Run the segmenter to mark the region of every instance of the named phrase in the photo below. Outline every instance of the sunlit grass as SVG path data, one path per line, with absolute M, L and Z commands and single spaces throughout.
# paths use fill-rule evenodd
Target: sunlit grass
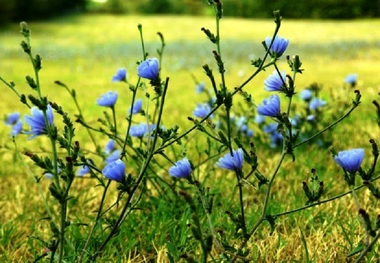
M 213 18 L 162 16 L 68 16 L 53 21 L 28 24 L 32 30 L 32 48 L 43 57 L 42 89 L 52 99 L 69 111 L 76 109 L 65 90 L 52 83 L 59 80 L 76 89 L 79 101 L 83 106 L 85 118 L 96 126 L 96 118 L 102 114 L 102 109 L 95 105 L 96 98 L 108 90 L 119 91 L 118 111 L 123 121 L 131 93 L 121 83 L 111 83 L 111 77 L 119 67 L 127 67 L 130 83 L 136 82 L 136 61 L 142 58 L 141 47 L 137 25 L 142 23 L 146 48 L 151 56 L 155 56 L 160 43 L 156 33 L 160 32 L 165 36 L 166 45 L 163 62 L 163 76 L 171 76 L 164 118 L 165 125 L 179 124 L 182 132 L 191 125 L 187 118 L 201 98 L 196 96 L 193 75 L 200 81 L 208 81 L 201 66 L 207 63 L 217 71 L 212 54 L 212 47 L 200 29 L 204 27 L 214 31 L 215 22 Z M 378 71 L 380 67 L 380 20 L 337 21 L 296 21 L 284 19 L 279 35 L 290 39 L 288 55 L 299 54 L 305 69 L 304 74 L 297 77 L 297 88 L 301 89 L 315 82 L 323 85 L 321 96 L 334 108 L 333 93 L 350 101 L 354 97 L 352 91 L 343 91 L 344 77 L 352 72 L 359 75 L 358 87 L 363 95 L 363 105 L 341 125 L 329 133 L 337 149 L 364 147 L 370 157 L 369 138 L 380 139 L 378 129 L 372 121 L 375 115 L 371 103 L 380 90 Z M 355 245 L 363 232 L 352 199 L 346 197 L 337 201 L 293 215 L 281 217 L 273 235 L 269 236 L 269 227 L 264 224 L 250 242 L 254 258 L 264 262 L 299 260 L 305 262 L 305 247 L 301 240 L 301 232 L 305 235 L 309 257 L 314 262 L 331 261 L 342 262 L 352 248 L 343 233 L 342 228 L 346 229 Z M 34 251 L 29 244 L 37 246 L 38 242 L 27 237 L 43 234 L 43 229 L 48 223 L 38 220 L 46 215 L 34 180 L 12 152 L 14 147 L 9 136 L 8 126 L 0 129 L 2 148 L 1 153 L 0 176 L 2 180 L 0 204 L 0 253 L 6 262 L 29 260 L 42 251 Z M 151 257 L 161 262 L 168 262 L 166 254 L 168 243 L 178 246 L 183 253 L 194 253 L 194 243 L 188 242 L 191 233 L 186 223 L 191 217 L 184 201 L 177 201 L 171 208 L 164 199 L 145 204 L 150 211 L 138 211 L 129 217 L 121 234 L 112 244 L 121 247 L 125 250 L 116 256 L 111 248 L 105 252 L 107 258 L 136 262 L 148 262 Z M 347 191 L 344 181 L 336 178 L 341 176 L 328 151 L 314 145 L 296 150 L 296 162 L 286 161 L 273 188 L 273 198 L 269 211 L 277 213 L 302 206 L 306 201 L 302 188 L 302 181 L 309 181 L 311 168 L 316 168 L 326 187 L 326 198 Z M 270 20 L 250 20 L 222 18 L 222 55 L 225 60 L 227 84 L 231 90 L 243 82 L 255 69 L 250 64 L 250 60 L 263 54 L 262 41 L 273 33 L 274 23 Z M 30 94 L 24 76 L 33 74 L 31 66 L 19 45 L 21 38 L 18 25 L 11 25 L 0 32 L 0 75 L 8 81 L 14 81 L 22 93 Z M 232 192 L 235 182 L 233 176 L 219 173 L 218 178 L 210 178 L 205 182 L 218 192 L 216 203 L 221 212 L 213 214 L 216 229 L 231 224 L 223 211 L 231 209 L 230 203 L 223 203 L 228 193 Z M 79 205 L 74 212 L 73 220 L 93 217 L 82 212 L 95 210 L 100 195 L 92 180 L 83 180 L 73 187 L 79 190 L 86 189 L 85 193 L 72 201 Z M 2 84 L 3 93 L 0 108 L 3 115 L 13 111 L 28 113 L 27 109 L 16 103 L 17 97 Z M 264 174 L 271 173 L 279 154 L 275 150 L 262 147 L 258 149 L 260 168 Z M 264 196 L 264 190 L 247 187 L 247 202 L 253 223 Z M 244 89 L 252 95 L 255 102 L 259 102 L 267 93 L 262 90 L 265 73 L 260 75 Z M 21 152 L 26 148 L 38 151 L 45 141 L 27 141 L 17 138 Z M 377 207 L 378 203 L 364 194 L 363 206 Z M 79 141 L 87 140 L 86 133 L 78 127 Z M 233 226 L 225 233 L 233 239 Z M 48 182 L 44 181 L 41 190 L 47 192 Z M 289 72 L 285 60 L 279 64 Z M 130 231 L 129 226 L 133 226 L 139 231 Z M 162 176 L 167 179 L 166 171 L 162 171 Z M 78 236 L 84 233 L 78 228 Z M 221 185 L 216 188 L 215 181 Z

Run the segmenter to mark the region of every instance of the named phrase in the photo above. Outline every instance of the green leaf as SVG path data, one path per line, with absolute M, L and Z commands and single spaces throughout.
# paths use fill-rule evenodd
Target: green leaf
M 362 251 L 366 248 L 366 246 L 363 242 L 359 242 L 359 244 L 352 250 L 351 250 L 347 256 L 347 257 L 351 257 L 356 254 L 360 253 Z

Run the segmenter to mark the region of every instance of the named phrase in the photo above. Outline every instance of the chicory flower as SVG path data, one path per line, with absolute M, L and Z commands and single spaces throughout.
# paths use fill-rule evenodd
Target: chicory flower
M 123 161 L 119 159 L 116 160 L 106 165 L 104 169 L 102 170 L 102 174 L 107 178 L 111 180 L 114 180 L 120 182 L 124 179 L 125 173 L 125 165 Z
M 207 116 L 211 111 L 211 107 L 206 103 L 202 104 L 198 104 L 196 108 L 193 112 L 193 115 L 199 118 L 203 118 Z
M 114 151 L 107 157 L 105 161 L 107 164 L 112 162 L 118 159 L 120 159 L 121 155 L 121 151 L 120 150 L 116 150 Z
M 318 98 L 314 98 L 310 101 L 309 105 L 309 109 L 312 110 L 316 110 L 321 107 L 325 105 L 326 105 L 326 101 L 322 100 Z
M 126 81 L 127 76 L 127 72 L 125 68 L 120 68 L 112 78 L 112 80 L 113 82 Z
M 99 106 L 112 107 L 114 106 L 116 102 L 118 97 L 118 93 L 115 91 L 108 91 L 108 92 L 102 95 L 97 99 L 97 103 Z
M 159 74 L 159 62 L 157 58 L 150 58 L 146 60 L 140 63 L 140 64 L 138 67 L 138 76 L 144 78 L 151 80 L 153 80 L 152 81 L 157 79 Z
M 258 106 L 257 107 L 257 111 L 260 115 L 274 117 L 278 116 L 280 113 L 280 100 L 278 95 L 276 94 L 274 95 L 273 95 L 262 101 L 264 102 Z
M 229 170 L 236 171 L 241 169 L 243 165 L 244 157 L 244 153 L 242 149 L 240 148 L 237 150 L 233 150 L 231 156 L 231 152 L 227 153 L 227 154 L 220 158 L 216 164 L 219 168 L 227 169 Z
M 20 113 L 16 112 L 12 113 L 8 114 L 8 115 L 4 122 L 5 122 L 6 125 L 14 125 L 19 121 L 20 117 Z
M 190 162 L 189 161 L 186 157 L 181 160 L 177 161 L 174 165 L 169 168 L 169 174 L 174 177 L 179 178 L 185 178 L 189 177 L 192 171 Z
M 31 108 L 31 116 L 26 114 L 25 118 L 25 122 L 30 126 L 31 130 L 31 131 L 25 133 L 29 134 L 32 134 L 32 137 L 29 138 L 32 139 L 39 135 L 46 134 L 47 134 L 47 127 L 46 125 L 43 111 L 38 108 L 34 106 L 34 107 Z M 48 124 L 48 125 L 53 126 L 53 113 L 52 109 L 50 105 L 48 105 L 47 108 L 46 113 Z
M 356 149 L 352 149 L 350 150 L 340 151 L 335 157 L 334 155 L 334 160 L 345 170 L 351 173 L 354 173 L 359 169 L 364 158 L 364 149 L 360 148 Z
M 270 49 L 270 51 L 273 53 L 271 54 L 277 58 L 281 56 L 285 51 L 290 41 L 280 36 L 276 35 L 276 36 Z M 272 37 L 268 37 L 265 39 L 265 43 L 268 48 L 269 48 L 270 45 L 272 40 Z
M 142 99 L 137 99 L 129 110 L 128 112 L 130 115 L 132 110 L 132 114 L 136 114 L 140 112 L 142 108 L 143 103 Z
M 309 101 L 311 99 L 312 95 L 312 91 L 308 89 L 306 89 L 302 90 L 299 94 L 299 95 L 302 100 Z
M 141 123 L 137 125 L 132 125 L 130 128 L 130 135 L 133 137 L 137 137 L 141 138 L 149 132 L 156 128 L 156 124 L 153 124 L 149 125 L 145 123 Z
M 286 87 L 286 73 L 285 71 L 281 72 L 281 75 L 276 69 L 264 82 L 265 88 L 263 88 L 267 91 L 280 91 L 284 88 L 282 87 Z
M 350 74 L 346 76 L 345 81 L 346 83 L 352 85 L 350 86 L 355 86 L 357 81 L 358 75 L 356 74 Z
M 107 154 L 111 153 L 114 149 L 115 151 L 116 145 L 116 141 L 112 139 L 110 139 L 107 143 L 104 149 L 104 152 Z

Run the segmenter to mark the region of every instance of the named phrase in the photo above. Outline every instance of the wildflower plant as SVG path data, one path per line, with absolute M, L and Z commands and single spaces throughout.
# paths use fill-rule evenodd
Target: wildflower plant
M 319 97 L 320 90 L 312 86 L 302 90 L 295 87 L 296 80 L 303 72 L 301 57 L 288 55 L 289 40 L 278 35 L 282 20 L 279 11 L 274 12 L 275 26 L 273 34 L 262 41 L 263 55 L 251 61 L 252 72 L 241 84 L 233 85 L 227 81 L 225 57 L 221 43 L 220 21 L 223 16 L 223 3 L 217 0 L 207 0 L 208 4 L 214 9 L 216 21 L 215 31 L 203 27 L 202 31 L 213 47 L 209 52 L 215 64 L 202 66 L 207 82 L 196 82 L 196 91 L 199 96 L 206 94 L 206 100 L 198 103 L 194 111 L 186 113 L 191 127 L 184 130 L 177 126 L 166 127 L 166 121 L 170 113 L 165 112 L 165 105 L 171 101 L 166 92 L 170 87 L 169 78 L 161 76 L 162 59 L 165 43 L 163 35 L 158 33 L 161 43 L 156 55 L 145 49 L 142 25 L 138 25 L 142 50 L 135 69 L 118 68 L 109 82 L 121 82 L 127 89 L 100 94 L 95 103 L 99 106 L 88 121 L 84 116 L 76 92 L 59 80 L 56 84 L 68 91 L 78 111 L 71 115 L 52 97 L 48 97 L 40 82 L 41 56 L 33 54 L 30 30 L 25 22 L 21 22 L 22 48 L 29 58 L 34 70 L 34 77 L 26 76 L 30 91 L 29 95 L 20 94 L 13 83 L 0 78 L 3 83 L 13 91 L 31 114 L 23 118 L 28 127 L 23 129 L 21 123 L 12 133 L 16 150 L 23 134 L 32 135 L 30 139 L 42 141 L 42 137 L 48 138 L 50 148 L 44 151 L 26 150 L 21 158 L 29 158 L 36 167 L 32 172 L 50 175 L 48 179 L 34 176 L 36 184 L 49 180 L 48 193 L 41 193 L 49 223 L 49 235 L 37 236 L 47 252 L 36 256 L 35 260 L 46 257 L 52 262 L 93 262 L 104 256 L 105 249 L 115 249 L 115 255 L 119 253 L 122 229 L 130 229 L 131 233 L 137 233 L 139 229 L 130 228 L 128 224 L 145 213 L 153 214 L 148 207 L 153 200 L 159 199 L 167 205 L 180 203 L 182 213 L 173 217 L 174 225 L 184 225 L 188 229 L 183 246 L 167 242 L 167 254 L 172 263 L 185 259 L 189 262 L 248 262 L 258 258 L 249 243 L 253 239 L 266 237 L 262 235 L 255 236 L 259 227 L 269 223 L 271 232 L 275 231 L 278 218 L 330 202 L 351 193 L 363 224 L 364 242 L 350 253 L 359 253 L 358 259 L 365 257 L 373 247 L 380 235 L 380 223 L 373 224 L 366 209 L 361 207 L 357 197 L 360 188 L 366 188 L 376 199 L 380 198 L 375 182 L 379 177 L 376 166 L 379 154 L 377 142 L 371 138 L 372 160 L 369 154 L 364 155 L 364 145 L 351 145 L 356 148 L 336 153 L 332 147 L 333 159 L 342 169 L 343 178 L 351 189 L 337 196 L 327 196 L 321 177 L 313 167 L 311 180 L 303 182 L 299 187 L 304 192 L 306 205 L 280 212 L 273 210 L 274 186 L 287 161 L 297 164 L 300 147 L 313 142 L 344 121 L 361 103 L 361 93 L 357 89 L 352 95 L 352 103 L 333 120 L 322 120 L 323 111 L 331 104 Z M 78 218 L 71 214 L 77 204 L 70 201 L 88 189 L 74 190 L 74 181 L 90 179 L 101 192 L 94 217 Z M 271 68 L 273 73 L 266 78 L 264 85 L 268 94 L 264 100 L 249 93 L 248 85 L 258 74 L 267 74 Z M 269 147 L 276 161 L 273 167 L 262 167 L 266 157 L 262 155 Z M 10 126 L 19 125 L 20 113 L 10 113 L 4 122 Z M 219 183 L 232 175 L 236 183 L 229 185 L 232 191 L 226 191 Z M 88 141 L 77 141 L 78 126 L 87 134 Z M 129 105 L 116 103 L 119 96 L 128 96 L 131 101 Z M 77 225 L 86 226 L 80 231 L 82 239 L 75 239 L 74 230 Z M 254 208 L 247 199 L 253 192 L 257 195 Z M 221 215 L 225 215 L 225 226 L 214 220 Z M 290 69 L 282 69 L 279 60 L 285 60 Z M 118 117 L 116 107 L 123 107 L 123 117 Z M 197 249 L 195 254 L 185 246 L 190 244 Z M 224 232 L 234 228 L 233 234 Z M 329 171 L 329 176 L 340 176 Z M 363 181 L 358 185 L 357 175 Z M 263 136 L 269 137 L 271 141 L 266 141 Z M 328 146 L 336 143 L 331 139 Z M 122 251 L 126 255 L 132 251 Z M 289 172 L 288 177 L 296 176 Z M 163 238 L 169 238 L 165 232 Z

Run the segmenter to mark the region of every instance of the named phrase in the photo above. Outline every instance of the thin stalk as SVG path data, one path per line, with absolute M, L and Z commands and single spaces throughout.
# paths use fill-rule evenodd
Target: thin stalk
M 238 177 L 240 176 L 236 174 L 237 180 L 239 191 L 239 199 L 240 203 L 241 215 L 242 226 L 243 236 L 245 237 L 247 233 L 245 217 L 244 207 L 243 196 L 243 191 L 241 181 L 242 180 Z
M 368 252 L 370 252 L 372 248 L 376 243 L 380 237 L 380 232 L 378 232 L 371 242 L 372 243 L 369 243 L 366 247 L 361 253 L 355 261 L 355 263 L 358 263 L 362 261 L 362 260 Z
M 334 200 L 339 199 L 344 196 L 351 194 L 353 192 L 350 190 L 343 193 L 337 195 L 328 199 L 314 203 L 301 207 L 287 211 L 272 215 L 275 218 L 295 213 L 306 209 L 311 208 L 315 206 L 318 206 L 322 204 L 330 202 Z M 358 186 L 353 189 L 358 190 L 366 186 L 363 184 L 359 186 Z M 378 180 L 380 177 L 380 176 L 378 176 L 369 181 L 372 182 Z
M 221 52 L 221 48 L 220 39 L 221 39 L 220 34 L 220 18 L 217 14 L 216 16 L 216 43 L 215 43 L 217 48 L 218 54 L 220 58 L 221 63 L 223 63 L 223 61 Z M 224 65 L 223 67 L 223 71 L 220 71 L 221 78 L 222 84 L 223 93 L 225 96 L 226 92 L 225 76 L 224 74 Z
M 112 106 L 111 107 L 113 118 L 114 134 L 115 137 L 117 137 L 117 124 L 116 117 L 115 108 L 116 107 Z
M 354 104 L 354 106 L 345 114 L 340 118 L 334 122 L 329 125 L 325 128 L 315 134 L 304 141 L 301 142 L 294 145 L 293 148 L 295 148 L 304 144 L 310 141 L 326 131 L 330 129 L 340 122 L 348 116 L 349 116 L 352 111 L 357 107 L 358 107 L 359 104 Z
M 273 183 L 286 154 L 286 153 L 287 152 L 283 151 L 274 171 L 268 184 L 268 188 L 266 192 L 264 203 L 262 210 L 261 216 L 252 228 L 250 232 L 245 236 L 243 241 L 237 250 L 231 261 L 232 263 L 236 261 L 239 253 L 244 247 L 246 245 L 250 238 L 261 224 L 266 218 L 266 214 L 269 202 L 270 194 Z
M 218 250 L 218 251 L 222 251 L 224 250 L 217 237 L 216 234 L 210 215 L 207 208 L 206 200 L 204 200 L 204 196 L 202 194 L 200 190 L 197 182 L 194 184 L 196 185 L 197 193 L 201 201 L 202 205 L 203 208 L 207 218 L 207 220 L 211 234 Z
M 132 190 L 131 191 L 120 215 L 117 221 L 111 230 L 107 237 L 102 243 L 94 254 L 93 257 L 93 261 L 101 253 L 107 244 L 115 234 L 116 234 L 125 218 L 125 215 L 134 197 L 136 192 L 140 185 L 145 175 L 151 160 L 155 154 L 154 148 L 156 144 L 158 136 L 158 130 L 156 129 L 153 139 L 152 145 L 147 158 L 144 163 L 137 179 Z M 163 113 L 163 108 L 167 90 L 169 81 L 169 78 L 167 78 L 165 84 L 164 90 L 162 96 L 162 102 L 160 108 L 160 112 L 158 116 L 157 125 L 159 127 Z
M 131 111 L 129 112 L 128 123 L 127 130 L 122 149 L 121 158 L 125 157 L 126 153 L 126 148 L 130 131 L 130 129 L 132 122 L 132 116 L 133 116 L 132 112 L 132 108 L 135 102 L 137 90 L 137 88 L 133 88 L 135 89 L 132 89 L 132 96 L 131 107 Z M 142 78 L 138 78 L 138 80 L 136 86 L 137 87 L 139 86 L 140 80 Z
M 82 252 L 79 258 L 78 262 L 81 263 L 85 252 L 94 232 L 95 229 L 101 216 L 104 203 L 108 189 L 111 183 L 111 180 L 109 180 L 106 186 L 105 186 L 98 211 L 94 224 L 92 227 L 85 244 L 82 250 Z
M 352 192 L 352 197 L 353 197 L 356 208 L 360 215 L 360 209 L 361 209 L 359 201 L 353 186 L 350 186 L 351 194 Z M 362 221 L 366 234 L 366 245 L 368 245 L 369 241 L 370 233 L 369 235 L 369 230 L 367 229 L 365 220 L 363 216 L 361 214 L 360 217 Z
M 15 88 L 14 86 L 16 85 L 11 85 L 13 84 L 9 83 L 0 76 L 0 81 L 1 81 L 13 91 L 19 98 L 21 101 L 21 96 Z M 28 108 L 31 108 L 29 104 L 25 101 L 25 105 L 26 104 Z
M 140 36 L 142 48 L 143 55 L 143 59 L 144 61 L 147 57 L 147 54 L 145 50 L 145 46 L 142 32 L 142 25 L 140 24 L 138 24 L 138 28 Z
M 86 122 L 84 121 L 84 117 L 80 106 L 76 98 L 74 91 L 74 89 L 72 93 L 69 89 L 65 84 L 59 81 L 55 81 L 56 84 L 65 88 L 66 90 L 70 95 L 74 101 L 74 102 L 79 113 L 79 120 L 80 118 L 82 122 Z M 89 128 L 85 126 L 86 129 L 96 149 L 98 148 L 98 146 L 94 137 Z

